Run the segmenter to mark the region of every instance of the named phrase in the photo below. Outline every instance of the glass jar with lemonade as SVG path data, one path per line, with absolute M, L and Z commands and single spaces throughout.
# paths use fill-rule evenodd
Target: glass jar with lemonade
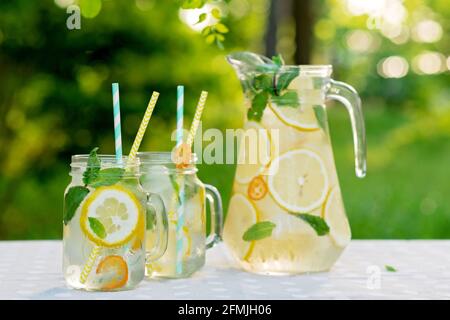
M 139 181 L 139 162 L 135 160 L 127 162 L 127 157 L 123 157 L 122 162 L 118 164 L 114 156 L 98 155 L 95 148 L 89 155 L 76 155 L 72 157 L 71 172 L 72 181 L 66 189 L 64 199 L 63 236 L 63 271 L 67 284 L 72 288 L 96 291 L 113 291 L 130 289 L 134 287 L 144 278 L 146 261 L 158 258 L 166 251 L 167 220 L 162 201 L 158 196 L 147 194 L 141 187 Z M 150 254 L 146 254 L 145 235 L 147 227 L 146 220 L 153 222 L 152 227 L 158 230 L 158 241 Z
M 222 204 L 220 195 L 215 187 L 202 183 L 197 176 L 196 155 L 192 155 L 182 167 L 178 167 L 173 163 L 170 152 L 139 152 L 138 156 L 141 163 L 141 184 L 146 191 L 160 195 L 168 212 L 169 230 L 167 250 L 160 259 L 147 263 L 146 268 L 146 275 L 150 277 L 173 278 L 184 278 L 190 276 L 205 265 L 205 250 L 210 248 L 221 239 L 222 227 Z M 153 229 L 148 227 L 146 241 L 149 248 L 153 247 L 157 238 Z M 209 203 L 210 223 L 210 230 L 207 234 L 207 203 Z

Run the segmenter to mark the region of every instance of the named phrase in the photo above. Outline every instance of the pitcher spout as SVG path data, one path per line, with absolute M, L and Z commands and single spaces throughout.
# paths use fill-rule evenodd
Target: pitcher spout
M 274 62 L 270 59 L 262 55 L 250 52 L 243 51 L 241 52 L 235 52 L 230 54 L 226 56 L 227 61 L 230 63 L 239 75 L 243 75 L 247 72 L 256 71 L 262 68 L 270 68 L 271 66 L 275 66 Z

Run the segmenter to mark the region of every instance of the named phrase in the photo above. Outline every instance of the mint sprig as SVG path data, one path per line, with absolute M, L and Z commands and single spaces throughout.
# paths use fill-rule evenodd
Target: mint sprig
M 291 211 L 291 214 L 301 219 L 307 223 L 314 229 L 318 236 L 322 236 L 328 234 L 330 229 L 328 225 L 323 218 L 314 215 L 303 213 L 292 213 Z
M 267 221 L 263 221 L 254 224 L 248 229 L 246 231 L 243 235 L 242 239 L 245 241 L 251 241 L 260 240 L 271 236 L 273 230 L 276 226 L 273 222 Z
M 83 174 L 83 183 L 87 186 L 95 188 L 103 186 L 109 186 L 114 184 L 120 181 L 123 177 L 125 169 L 121 168 L 111 168 L 101 169 L 101 163 L 96 151 L 100 148 L 96 147 L 90 152 L 85 172 Z
M 76 210 L 87 195 L 89 193 L 89 189 L 83 186 L 76 186 L 69 188 L 65 196 L 64 203 L 63 215 L 63 219 L 64 225 L 68 224 L 75 214 Z
M 86 186 L 87 185 L 91 184 L 95 179 L 97 179 L 99 171 L 100 171 L 100 161 L 98 157 L 97 152 L 99 148 L 95 146 L 95 148 L 91 150 L 87 163 L 87 166 L 85 171 L 83 174 L 83 182 Z
M 252 100 L 251 106 L 247 113 L 248 120 L 260 121 L 268 101 L 270 99 L 279 106 L 298 107 L 299 105 L 297 91 L 287 91 L 289 85 L 299 74 L 299 70 L 296 68 L 281 71 L 284 64 L 284 61 L 281 55 L 277 55 L 272 58 L 273 64 L 266 64 L 258 67 L 259 74 L 255 75 L 251 82 L 251 88 L 254 94 Z

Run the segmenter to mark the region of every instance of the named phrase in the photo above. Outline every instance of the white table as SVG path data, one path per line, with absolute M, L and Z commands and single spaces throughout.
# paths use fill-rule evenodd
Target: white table
M 450 241 L 391 241 L 370 240 L 366 241 L 353 241 L 330 272 L 317 274 L 271 277 L 252 274 L 237 270 L 224 252 L 224 248 L 220 245 L 209 251 L 207 257 L 207 265 L 190 279 L 144 281 L 135 290 L 109 293 L 99 292 L 86 292 L 69 289 L 65 286 L 61 269 L 61 260 L 62 246 L 60 241 L 0 241 L 0 299 L 234 299 L 432 299 L 450 299 Z M 398 272 L 387 272 L 384 265 L 393 265 Z

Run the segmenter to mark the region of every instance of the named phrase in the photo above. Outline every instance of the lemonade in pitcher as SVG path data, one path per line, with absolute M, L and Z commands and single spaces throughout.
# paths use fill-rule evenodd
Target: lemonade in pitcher
M 245 270 L 267 274 L 286 274 L 329 270 L 351 239 L 351 232 L 342 201 L 330 140 L 325 103 L 327 98 L 336 99 L 344 103 L 350 112 L 354 132 L 357 174 L 362 177 L 365 172 L 365 151 L 364 126 L 359 100 L 355 92 L 348 86 L 330 79 L 331 66 L 284 66 L 280 57 L 270 60 L 261 56 L 245 52 L 229 55 L 229 61 L 237 71 L 244 90 L 247 108 L 247 120 L 244 128 L 246 137 L 257 137 L 246 141 L 241 140 L 233 189 L 224 228 L 224 241 L 234 257 Z

